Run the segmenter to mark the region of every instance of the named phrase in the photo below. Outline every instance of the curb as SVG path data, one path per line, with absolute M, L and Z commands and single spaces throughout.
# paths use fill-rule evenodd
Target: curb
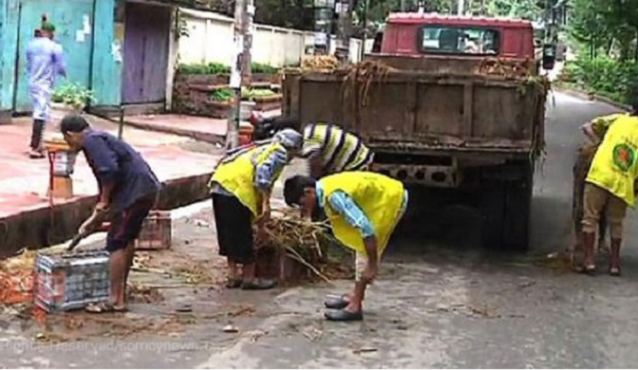
M 124 124 L 128 126 L 147 131 L 170 134 L 173 135 L 187 137 L 197 140 L 213 144 L 225 144 L 225 135 L 216 134 L 190 130 L 180 128 L 176 128 L 153 124 L 127 121 L 125 119 Z
M 578 98 L 585 100 L 599 102 L 607 104 L 619 109 L 626 111 L 631 111 L 631 106 L 616 102 L 609 98 L 591 93 L 578 89 L 569 87 L 557 86 L 552 88 L 553 90 L 559 92 Z
M 83 195 L 65 202 L 58 203 L 52 208 L 47 204 L 41 204 L 31 209 L 15 214 L 0 218 L 0 258 L 11 256 L 24 247 L 28 249 L 37 249 L 44 248 L 67 241 L 75 234 L 78 228 L 90 215 L 97 199 L 97 195 Z M 205 200 L 209 197 L 208 182 L 212 173 L 203 173 L 166 180 L 162 182 L 162 189 L 158 203 L 157 208 L 163 210 L 175 209 Z

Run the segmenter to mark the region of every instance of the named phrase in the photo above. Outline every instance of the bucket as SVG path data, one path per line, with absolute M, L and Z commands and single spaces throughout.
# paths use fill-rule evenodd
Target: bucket
M 241 146 L 249 144 L 253 141 L 253 135 L 254 129 L 253 125 L 249 122 L 243 121 L 240 122 L 239 133 L 239 145 Z
M 240 104 L 240 120 L 245 121 L 249 120 L 256 106 L 256 103 L 251 101 L 241 101 Z

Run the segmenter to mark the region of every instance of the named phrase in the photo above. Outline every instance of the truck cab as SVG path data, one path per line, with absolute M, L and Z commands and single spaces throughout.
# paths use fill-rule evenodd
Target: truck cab
M 479 58 L 490 57 L 529 59 L 535 59 L 534 38 L 534 30 L 531 22 L 522 20 L 516 20 L 501 18 L 468 17 L 433 14 L 405 13 L 397 13 L 388 17 L 381 44 L 380 52 L 386 54 L 419 56 L 424 55 L 437 55 L 460 56 Z

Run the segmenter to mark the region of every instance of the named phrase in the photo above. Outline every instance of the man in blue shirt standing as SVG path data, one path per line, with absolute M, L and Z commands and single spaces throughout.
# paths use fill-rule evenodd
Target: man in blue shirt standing
M 49 118 L 50 112 L 50 105 L 56 75 L 66 77 L 66 71 L 62 47 L 57 43 L 53 41 L 53 35 L 55 31 L 55 27 L 52 23 L 45 22 L 42 26 L 39 37 L 35 37 L 28 45 L 26 49 L 26 54 L 27 68 L 29 83 L 29 90 L 33 103 L 33 124 L 29 155 L 32 159 L 45 157 L 41 147 L 43 134 L 46 122 Z
M 99 186 L 99 199 L 94 211 L 95 215 L 109 215 L 111 221 L 107 236 L 106 249 L 110 254 L 109 262 L 111 294 L 109 303 L 87 306 L 87 312 L 100 313 L 126 310 L 126 284 L 134 256 L 134 242 L 138 237 L 145 219 L 155 204 L 160 188 L 160 182 L 142 156 L 129 145 L 107 132 L 92 130 L 85 119 L 78 115 L 68 115 L 62 120 L 60 129 L 67 143 L 74 149 L 83 152 L 95 176 Z M 83 233 L 95 226 L 84 223 L 78 232 Z

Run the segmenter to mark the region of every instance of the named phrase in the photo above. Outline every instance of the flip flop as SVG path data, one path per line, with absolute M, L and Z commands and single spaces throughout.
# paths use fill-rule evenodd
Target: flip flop
M 612 276 L 617 277 L 621 276 L 621 271 L 620 267 L 610 267 L 609 270 L 609 274 Z
M 341 310 L 348 306 L 349 302 L 346 298 L 346 294 L 341 296 L 333 296 L 327 297 L 327 298 L 324 302 L 325 307 L 329 309 L 332 309 Z
M 110 303 L 100 303 L 96 304 L 91 304 L 85 307 L 85 312 L 95 314 L 112 313 L 118 313 L 127 311 L 127 307 L 117 307 Z
M 225 287 L 228 289 L 237 289 L 241 287 L 242 285 L 242 279 L 234 278 L 228 278 Z
M 590 276 L 594 276 L 596 273 L 596 269 L 595 265 L 590 265 L 588 266 L 583 266 L 580 270 L 579 272 Z
M 324 315 L 327 320 L 332 321 L 346 322 L 357 321 L 363 321 L 363 312 L 352 312 L 345 310 L 336 310 L 338 311 L 326 312 Z

